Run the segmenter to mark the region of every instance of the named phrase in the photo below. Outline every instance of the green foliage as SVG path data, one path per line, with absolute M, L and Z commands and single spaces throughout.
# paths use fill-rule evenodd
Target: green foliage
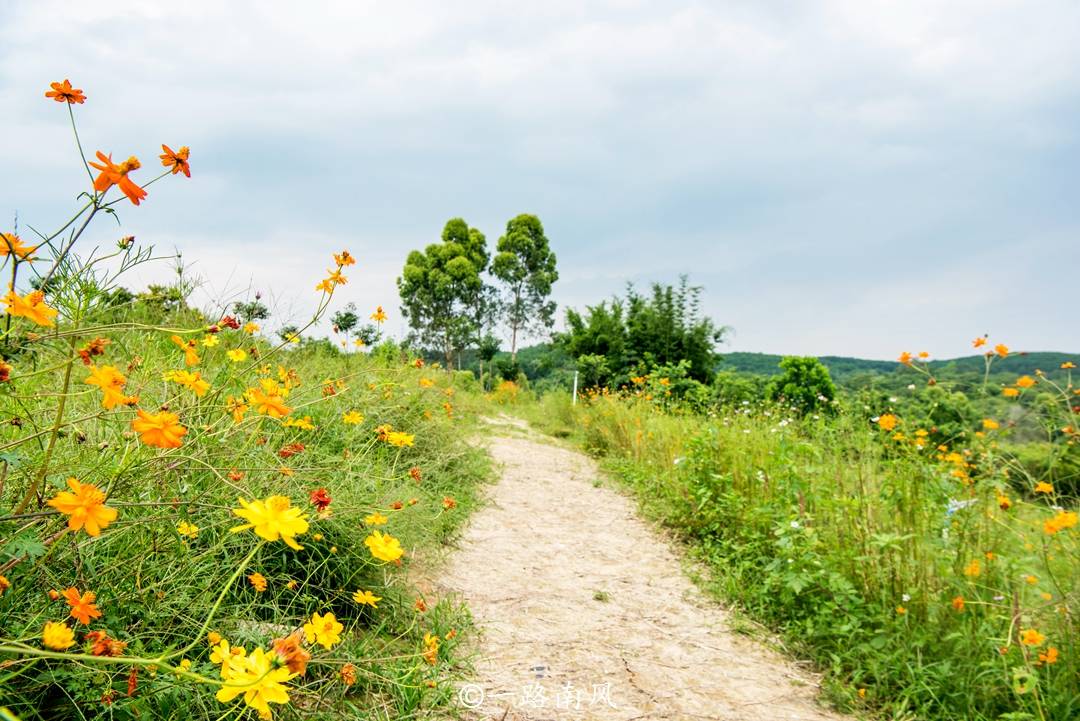
M 257 293 L 255 299 L 248 302 L 236 302 L 233 306 L 233 313 L 240 319 L 245 322 L 252 322 L 258 320 L 264 320 L 270 317 L 269 309 L 262 303 Z
M 700 312 L 701 287 L 689 286 L 685 275 L 676 286 L 654 283 L 648 295 L 639 294 L 632 285 L 628 286 L 625 298 L 616 297 L 587 308 L 584 314 L 570 308 L 566 313 L 567 330 L 557 336 L 557 341 L 568 354 L 580 361 L 581 357 L 604 357 L 605 374 L 598 375 L 595 371 L 601 367 L 591 358 L 583 362 L 591 371 L 590 381 L 600 385 L 625 385 L 631 376 L 649 374 L 653 368 L 687 362 L 687 377 L 705 384 L 712 382 L 719 357 L 714 347 L 722 341 L 725 330 Z
M 331 316 L 331 321 L 334 331 L 342 333 L 347 336 L 357 325 L 359 321 L 359 316 L 355 304 L 350 302 Z
M 784 373 L 771 382 L 768 389 L 768 396 L 771 400 L 787 404 L 804 413 L 822 409 L 831 409 L 831 404 L 836 395 L 836 388 L 830 377 L 828 369 L 817 358 L 790 356 L 782 359 L 779 364 Z
M 902 417 L 900 438 L 871 424 L 883 407 L 844 402 L 834 415 L 793 417 L 787 405 L 742 405 L 707 416 L 673 412 L 638 397 L 602 396 L 571 407 L 566 394 L 550 394 L 537 405 L 517 408 L 548 433 L 573 439 L 597 455 L 637 494 L 645 511 L 684 538 L 693 557 L 711 571 L 702 582 L 710 592 L 781 635 L 787 648 L 816 662 L 825 675 L 824 689 L 831 702 L 867 718 L 986 721 L 1006 719 L 1072 719 L 1080 713 L 1080 661 L 1076 607 L 1080 604 L 1080 526 L 1048 536 L 1043 525 L 1067 499 L 1031 493 L 1039 477 L 1023 467 L 1075 447 L 1063 442 L 1041 450 L 1030 445 L 1020 458 L 1003 453 L 996 430 L 977 438 L 970 427 L 949 441 L 952 459 L 918 436 L 923 420 Z M 965 400 L 936 388 L 919 402 L 959 424 Z M 1047 637 L 1037 648 L 1018 643 L 1020 630 L 1034 628 Z M 1039 658 L 1051 645 L 1061 653 L 1052 666 Z M 1047 428 L 1061 427 L 1061 416 L 1047 415 Z M 964 572 L 978 560 L 978 575 Z M 1003 510 L 1002 491 L 1011 498 Z
M 491 274 L 502 283 L 504 296 L 503 307 L 511 332 L 511 355 L 516 358 L 518 334 L 524 332 L 537 332 L 550 329 L 554 322 L 555 303 L 549 299 L 553 285 L 558 279 L 555 254 L 551 250 L 540 219 L 535 215 L 521 214 L 508 221 L 505 234 L 497 241 L 496 254 L 491 263 Z

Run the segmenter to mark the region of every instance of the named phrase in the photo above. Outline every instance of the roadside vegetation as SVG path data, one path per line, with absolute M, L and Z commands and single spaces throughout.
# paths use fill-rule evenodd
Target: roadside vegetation
M 0 238 L 0 267 L 6 278 L 0 348 L 0 715 L 6 718 L 416 718 L 453 705 L 453 682 L 464 670 L 456 649 L 469 623 L 465 609 L 418 596 L 405 575 L 414 556 L 448 541 L 476 502 L 477 487 L 490 473 L 485 455 L 465 444 L 471 421 L 457 410 L 452 378 L 425 366 L 421 358 L 387 340 L 370 349 L 386 316 L 380 307 L 363 327 L 354 308 L 339 308 L 333 318 L 356 336 L 344 344 L 305 337 L 305 331 L 333 310 L 356 261 L 347 251 L 312 260 L 310 321 L 272 335 L 263 330 L 270 312 L 255 296 L 213 312 L 189 307 L 190 282 L 181 268 L 175 283 L 134 294 L 122 285 L 133 267 L 158 260 L 150 247 L 120 236 L 112 248 L 85 247 L 84 232 L 94 221 L 135 211 L 167 181 L 192 182 L 189 148 L 162 146 L 160 174 L 138 185 L 139 160 L 117 162 L 106 152 L 85 156 L 77 133 L 75 145 L 89 181 L 70 220 L 51 232 L 14 229 Z M 87 95 L 66 81 L 53 83 L 47 95 L 74 123 Z

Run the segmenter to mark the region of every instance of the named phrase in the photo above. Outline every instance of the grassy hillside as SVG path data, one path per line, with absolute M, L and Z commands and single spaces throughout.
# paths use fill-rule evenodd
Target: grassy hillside
M 1034 375 L 1037 369 L 1052 374 L 1066 361 L 1076 362 L 1080 354 L 1053 352 L 1014 353 L 1005 358 L 996 359 L 993 366 L 993 372 L 1008 375 Z M 822 356 L 818 359 L 828 368 L 833 379 L 842 384 L 857 376 L 874 375 L 892 376 L 903 373 L 903 367 L 896 361 L 871 360 L 839 356 Z M 778 365 L 783 356 L 771 354 L 743 352 L 733 352 L 723 354 L 719 369 L 767 376 L 778 375 L 780 371 Z M 950 378 L 968 378 L 981 379 L 985 369 L 985 359 L 981 354 L 946 360 L 931 360 L 927 365 L 935 375 Z

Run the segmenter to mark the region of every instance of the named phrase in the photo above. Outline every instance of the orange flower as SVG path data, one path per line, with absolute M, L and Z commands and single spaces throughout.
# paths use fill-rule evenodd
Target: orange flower
M 1020 632 L 1020 642 L 1025 645 L 1032 646 L 1040 646 L 1045 640 L 1045 636 L 1035 629 L 1026 629 Z
M 38 289 L 21 298 L 12 288 L 1 300 L 7 307 L 7 313 L 15 317 L 24 317 L 41 326 L 50 327 L 55 325 L 54 319 L 58 314 L 57 310 L 46 305 L 44 301 L 44 293 Z
M 81 89 L 73 88 L 69 80 L 67 78 L 62 82 L 54 82 L 50 83 L 51 90 L 45 92 L 45 97 L 54 99 L 57 102 L 66 102 L 70 104 L 81 104 L 85 102 L 86 98 Z
M 334 254 L 333 256 L 336 264 L 343 267 L 354 265 L 356 261 L 347 250 L 343 250 L 340 254 Z
M 183 350 L 185 355 L 185 363 L 188 367 L 199 365 L 200 358 L 197 352 L 196 342 L 193 340 L 184 341 L 179 335 L 173 335 L 170 340 Z
M 1017 388 L 1007 387 L 1002 389 L 1003 396 L 1010 398 L 1014 398 L 1019 396 L 1020 392 Z
M 117 511 L 104 505 L 106 495 L 94 485 L 81 483 L 75 478 L 69 478 L 67 483 L 71 491 L 62 491 L 46 503 L 61 513 L 69 516 L 68 528 L 74 532 L 84 528 L 90 536 L 98 536 L 102 530 L 118 516 Z
M 1066 511 L 1063 510 L 1058 512 L 1056 516 L 1045 521 L 1043 525 L 1045 535 L 1053 535 L 1059 532 L 1073 527 L 1077 525 L 1080 518 L 1076 512 Z
M 339 674 L 342 681 L 346 686 L 350 686 L 356 683 L 357 677 L 356 673 L 357 669 L 355 665 L 351 663 L 346 663 L 340 670 Z
M 311 657 L 310 653 L 304 650 L 301 645 L 302 631 L 296 631 L 288 636 L 272 640 L 273 651 L 292 673 L 302 677 L 306 672 L 307 664 Z
M 913 359 L 913 355 L 906 351 L 901 353 L 897 361 L 905 365 L 911 365 Z
M 972 344 L 974 348 L 979 348 L 987 343 L 987 338 L 984 336 L 978 337 L 973 340 Z
M 1039 661 L 1050 665 L 1057 663 L 1059 656 L 1059 650 L 1055 647 L 1048 647 L 1045 652 L 1040 652 L 1038 656 Z
M 85 638 L 91 645 L 91 654 L 95 656 L 108 657 L 116 657 L 121 656 L 126 648 L 127 643 L 109 637 L 106 632 L 94 630 L 87 633 Z
M 162 411 L 156 414 L 151 414 L 139 409 L 137 418 L 131 422 L 134 431 L 140 434 L 140 439 L 144 444 L 161 448 L 176 448 L 182 445 L 182 438 L 189 430 L 179 423 L 179 418 L 176 414 Z
M 449 510 L 454 508 L 458 505 L 456 501 L 453 497 L 445 496 L 442 502 L 444 509 Z
M 11 254 L 22 260 L 26 260 L 37 248 L 37 246 L 32 246 L 24 245 L 18 235 L 14 234 L 0 233 L 0 257 L 4 257 Z
M 1060 368 L 1067 370 L 1075 369 L 1077 367 L 1074 363 L 1070 361 L 1066 361 L 1061 364 Z
M 267 580 L 260 572 L 254 572 L 248 576 L 248 580 L 256 592 L 264 592 L 267 588 Z
M 1003 358 L 1007 357 L 1009 353 L 1009 347 L 1003 344 L 998 344 L 994 347 L 994 351 L 999 357 Z
M 6 382 L 10 380 L 11 374 L 14 369 L 13 366 L 2 360 L 0 360 L 0 383 Z
M 1036 380 L 1028 375 L 1025 375 L 1018 378 L 1015 384 L 1017 387 L 1026 389 L 1032 387 L 1036 384 Z
M 269 395 L 258 389 L 254 389 L 249 392 L 248 397 L 258 413 L 270 416 L 272 418 L 282 418 L 288 415 L 292 409 L 285 404 L 281 396 L 276 394 Z
M 899 422 L 899 420 L 895 415 L 886 413 L 880 416 L 877 420 L 877 422 L 880 428 L 886 431 L 891 431 L 895 429 Z
M 186 146 L 181 146 L 178 151 L 173 151 L 169 146 L 162 144 L 163 153 L 159 156 L 164 167 L 171 168 L 172 175 L 182 172 L 189 178 L 191 177 L 189 162 L 190 149 Z
M 63 596 L 71 608 L 70 615 L 84 625 L 89 625 L 91 618 L 98 618 L 102 615 L 100 611 L 94 603 L 96 599 L 96 593 L 89 591 L 82 594 L 74 587 L 70 587 L 63 592 Z
M 134 205 L 139 205 L 140 201 L 147 196 L 147 192 L 136 184 L 128 177 L 128 173 L 141 167 L 141 164 L 136 157 L 132 156 L 127 160 L 118 165 L 112 162 L 111 154 L 107 156 L 100 151 L 96 151 L 96 156 L 102 163 L 89 162 L 90 166 L 101 172 L 94 182 L 94 190 L 105 194 L 114 184 L 118 186 Z
M 957 612 L 963 612 L 965 605 L 965 599 L 961 596 L 957 596 L 952 599 L 951 605 L 953 609 Z

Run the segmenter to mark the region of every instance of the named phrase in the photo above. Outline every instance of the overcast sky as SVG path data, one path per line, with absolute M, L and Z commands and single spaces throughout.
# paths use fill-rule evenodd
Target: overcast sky
M 893 358 L 904 349 L 946 357 L 970 353 L 970 339 L 985 332 L 1017 349 L 1080 351 L 1076 301 L 1080 266 L 1080 5 L 1072 0 L 636 2 L 202 2 L 6 1 L 0 9 L 0 230 L 9 230 L 13 217 L 42 229 L 62 223 L 87 179 L 74 157 L 64 108 L 43 98 L 49 82 L 69 77 L 90 99 L 76 108 L 85 147 L 143 159 L 137 179 L 155 175 L 160 143 L 191 146 L 193 176 L 156 184 L 142 207 L 121 206 L 122 230 L 105 218 L 86 237 L 87 248 L 128 233 L 162 250 L 177 248 L 205 281 L 199 303 L 256 287 L 273 300 L 281 320 L 305 311 L 331 252 L 346 248 L 359 258 L 340 300 L 387 307 L 391 331 L 403 330 L 394 281 L 409 250 L 436 241 L 446 219 L 461 215 L 495 243 L 509 218 L 524 211 L 540 215 L 560 263 L 555 295 L 561 306 L 595 303 L 631 282 L 674 281 L 681 272 L 705 288 L 705 308 L 718 322 L 735 328 L 726 350 Z M 137 280 L 169 276 L 165 265 Z

